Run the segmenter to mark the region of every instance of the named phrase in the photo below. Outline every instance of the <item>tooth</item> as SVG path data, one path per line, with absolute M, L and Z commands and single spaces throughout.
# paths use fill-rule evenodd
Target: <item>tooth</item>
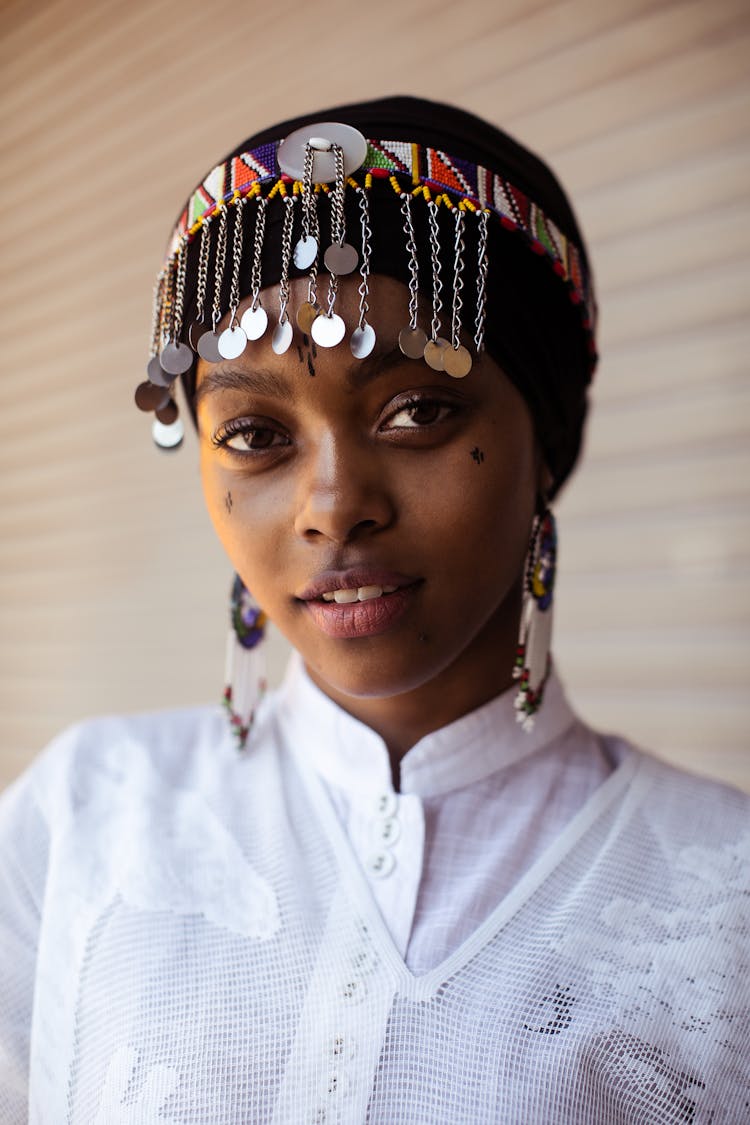
M 363 586 L 358 589 L 358 599 L 360 602 L 372 599 L 381 596 L 383 592 L 383 587 L 372 585 L 370 586 Z
M 334 591 L 334 599 L 336 603 L 341 604 L 352 603 L 358 601 L 358 591 L 355 589 L 343 589 Z
M 387 593 L 386 594 L 394 592 L 398 589 L 396 586 L 384 586 L 383 589 L 383 593 Z
M 334 592 L 326 592 L 322 594 L 322 599 L 327 602 L 332 602 L 335 600 L 335 596 Z

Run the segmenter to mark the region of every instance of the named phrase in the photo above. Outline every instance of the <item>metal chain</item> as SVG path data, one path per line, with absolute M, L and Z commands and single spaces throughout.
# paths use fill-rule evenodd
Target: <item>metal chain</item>
M 478 214 L 479 224 L 477 299 L 475 343 L 477 354 L 483 352 L 486 320 L 487 300 L 488 252 L 488 229 L 489 211 L 483 210 Z
M 256 198 L 257 208 L 253 250 L 253 260 L 251 277 L 252 309 L 258 308 L 261 285 L 261 276 L 262 254 L 265 226 L 266 210 L 269 201 L 259 194 Z
M 455 229 L 454 252 L 454 279 L 452 317 L 452 347 L 457 350 L 460 346 L 461 322 L 463 303 L 461 294 L 464 286 L 463 278 L 464 262 L 463 256 L 465 248 L 464 235 L 464 212 L 459 208 L 454 209 Z
M 331 227 L 332 242 L 342 246 L 345 239 L 345 214 L 344 210 L 345 192 L 345 170 L 343 149 L 339 144 L 332 145 L 335 162 L 335 184 L 331 199 L 332 216 Z
M 305 155 L 303 171 L 303 200 L 302 223 L 302 234 L 305 239 L 312 233 L 312 225 L 310 221 L 313 199 L 313 179 L 314 151 L 308 141 L 305 147 Z
M 317 254 L 309 270 L 308 283 L 308 293 L 307 300 L 310 305 L 315 306 L 317 299 L 317 287 L 318 259 Z M 319 225 L 318 221 L 317 208 L 313 205 L 308 216 L 309 222 L 309 231 L 319 244 Z
M 240 298 L 240 276 L 243 242 L 243 214 L 247 201 L 247 197 L 242 197 L 237 200 L 235 207 L 235 225 L 233 235 L 233 244 L 232 248 L 233 266 L 230 299 L 230 329 L 237 326 L 237 314 Z
M 226 257 L 227 237 L 227 209 L 225 205 L 221 208 L 217 238 L 215 269 L 215 280 L 212 313 L 212 328 L 214 332 L 221 318 L 221 289 Z
M 437 204 L 431 199 L 428 203 L 428 214 L 430 229 L 430 246 L 433 282 L 433 314 L 431 324 L 431 338 L 434 343 L 440 334 L 442 302 L 441 295 L 443 287 L 440 276 L 441 265 L 440 256 L 439 226 L 437 212 Z
M 208 270 L 210 251 L 210 244 L 209 229 L 211 221 L 210 217 L 202 223 L 200 237 L 197 285 L 197 299 L 196 318 L 198 323 L 203 323 L 207 286 Z
M 360 209 L 361 235 L 361 247 L 362 255 L 360 267 L 361 280 L 358 291 L 360 300 L 359 305 L 359 317 L 358 328 L 363 329 L 366 323 L 366 318 L 369 311 L 368 296 L 368 283 L 371 252 L 371 243 L 372 233 L 369 217 L 369 202 L 367 192 L 364 188 L 358 186 L 357 190 Z
M 183 322 L 188 248 L 188 237 L 186 233 L 182 238 L 178 251 L 176 278 L 175 305 L 173 319 L 173 341 L 178 342 L 181 335 Z
M 401 197 L 404 220 L 403 229 L 407 239 L 407 251 L 409 258 L 409 328 L 415 330 L 417 326 L 418 304 L 418 269 L 417 246 L 411 209 L 412 197 L 409 193 L 402 193 Z
M 281 274 L 279 286 L 279 325 L 287 322 L 287 310 L 290 292 L 290 279 L 289 274 L 292 251 L 292 239 L 295 196 L 285 195 L 284 200 L 285 207 L 281 240 L 282 253 Z
M 166 273 L 163 269 L 159 274 L 156 280 L 153 293 L 153 307 L 149 353 L 150 357 L 154 357 L 160 350 L 163 301 L 163 295 Z

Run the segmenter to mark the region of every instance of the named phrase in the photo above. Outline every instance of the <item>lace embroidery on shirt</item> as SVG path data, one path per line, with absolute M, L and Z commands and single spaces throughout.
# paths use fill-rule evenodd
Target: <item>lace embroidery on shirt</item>
M 97 800 L 82 800 L 76 810 L 72 845 L 79 854 L 70 866 L 75 882 L 69 892 L 97 906 L 117 893 L 127 904 L 145 911 L 170 911 L 178 915 L 200 914 L 212 923 L 243 936 L 267 940 L 279 930 L 280 920 L 275 891 L 247 860 L 237 842 L 200 794 L 183 788 L 165 791 L 153 767 L 141 760 L 137 767 L 138 787 L 113 776 L 104 762 L 96 777 Z
M 119 1048 L 110 1060 L 98 1107 L 98 1112 L 94 1125 L 141 1125 L 151 1121 L 168 1122 L 176 1119 L 164 1116 L 166 1103 L 179 1085 L 179 1074 L 175 1068 L 164 1065 L 153 1065 L 144 1075 L 138 1072 L 139 1054 L 132 1046 Z

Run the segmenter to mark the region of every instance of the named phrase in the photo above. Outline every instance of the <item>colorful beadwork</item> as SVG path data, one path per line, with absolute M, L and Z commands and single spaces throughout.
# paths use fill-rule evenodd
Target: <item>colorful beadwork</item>
M 486 209 L 497 214 L 505 228 L 525 235 L 535 252 L 548 258 L 556 272 L 568 285 L 572 302 L 581 305 L 584 316 L 583 327 L 593 341 L 596 310 L 592 285 L 579 250 L 528 196 L 503 177 L 481 166 L 430 147 L 402 141 L 369 140 L 365 164 L 352 179 L 360 186 L 368 186 L 368 177 L 388 178 L 399 195 L 408 188 L 398 177 L 409 178 L 413 195 L 425 194 L 439 205 L 455 206 L 453 197 L 458 196 L 458 205 L 473 211 Z M 173 269 L 180 243 L 186 234 L 190 242 L 199 231 L 203 222 L 223 206 L 270 184 L 274 195 L 289 180 L 280 173 L 277 159 L 278 141 L 239 155 L 213 169 L 191 196 L 172 233 L 166 265 L 168 270 Z M 295 193 L 301 186 L 294 184 Z

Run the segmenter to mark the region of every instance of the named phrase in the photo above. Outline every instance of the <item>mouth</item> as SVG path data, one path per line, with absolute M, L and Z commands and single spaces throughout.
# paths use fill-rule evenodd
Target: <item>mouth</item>
M 297 598 L 304 606 L 316 626 L 329 637 L 350 638 L 372 636 L 385 632 L 396 624 L 412 604 L 422 580 L 396 572 L 363 568 L 344 571 L 329 571 L 318 576 Z

